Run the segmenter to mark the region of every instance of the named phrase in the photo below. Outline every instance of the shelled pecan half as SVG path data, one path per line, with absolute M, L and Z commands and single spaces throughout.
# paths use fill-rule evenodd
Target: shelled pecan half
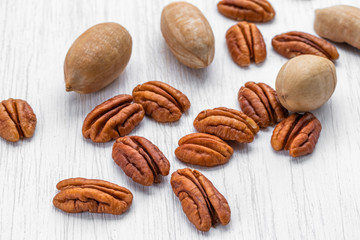
M 248 143 L 254 141 L 254 135 L 259 131 L 259 127 L 254 120 L 242 112 L 236 110 L 223 107 L 219 107 L 221 108 L 210 109 L 200 112 L 194 121 L 193 126 L 200 132 L 212 134 L 217 136 L 224 140 L 233 140 L 244 143 Z
M 103 180 L 79 178 L 71 178 L 60 181 L 56 186 L 60 192 L 54 197 L 53 202 L 54 206 L 66 212 L 71 213 L 89 212 L 94 213 L 106 213 L 115 215 L 119 215 L 128 210 L 131 205 L 133 197 L 132 193 L 128 189 Z
M 144 107 L 146 115 L 150 116 L 155 120 L 159 122 L 171 122 L 178 121 L 182 115 L 183 112 L 187 111 L 190 107 L 190 102 L 187 97 L 183 93 L 169 85 L 165 83 L 158 81 L 150 81 L 143 84 L 136 86 L 133 91 L 134 102 L 141 104 Z
M 276 35 L 272 40 L 272 44 L 275 50 L 281 55 L 287 58 L 292 58 L 299 55 L 308 54 L 319 56 L 327 58 L 331 60 L 335 60 L 339 58 L 339 55 L 337 51 L 336 47 L 329 42 L 325 40 L 304 32 L 299 32 L 294 31 Z
M 223 0 L 218 3 L 217 7 L 219 12 L 223 15 L 229 18 L 236 20 L 243 20 L 255 22 L 266 22 L 272 20 L 275 16 L 275 12 L 272 6 L 268 1 L 264 0 Z
M 297 113 L 291 115 L 277 125 L 274 130 L 271 140 L 271 144 L 274 150 L 278 151 L 283 150 L 289 150 L 290 155 L 293 157 L 297 157 L 312 153 L 318 140 L 322 128 L 320 121 L 311 113 L 308 112 L 302 115 Z
M 90 139 L 95 142 L 105 142 L 124 136 L 128 134 L 140 123 L 144 116 L 144 110 L 141 105 L 136 103 L 132 103 L 133 99 L 131 95 L 121 94 L 110 99 L 99 105 L 92 110 L 87 116 L 84 121 L 82 129 L 83 136 Z
M 196 228 L 201 231 L 209 231 L 212 226 L 219 222 L 223 225 L 225 225 L 229 223 L 231 215 L 231 211 L 227 201 L 224 197 L 205 176 L 198 171 L 186 168 L 184 169 L 180 169 L 173 173 L 171 177 L 171 184 L 173 191 L 180 201 L 184 212 L 187 216 L 190 222 L 195 225 Z
M 255 24 L 243 21 L 236 24 L 229 29 L 226 34 L 226 40 L 229 52 L 234 62 L 243 67 L 250 65 L 252 59 L 257 64 L 265 61 L 267 53 L 266 50 L 266 46 L 261 33 Z
M 178 143 L 179 147 L 175 150 L 175 154 L 177 158 L 183 162 L 192 164 L 197 165 L 210 167 L 219 165 L 224 164 L 229 160 L 233 153 L 233 149 L 228 144 L 217 137 L 209 134 L 201 133 L 192 133 L 181 138 Z
M 10 99 L 0 102 L 0 137 L 8 141 L 12 142 L 16 142 L 23 138 L 29 138 L 33 136 L 36 127 L 37 119 L 30 105 L 26 101 L 19 99 L 14 99 L 10 98 Z
M 148 186 L 152 185 L 155 182 L 160 182 L 157 175 L 168 176 L 170 168 L 170 164 L 168 160 L 158 148 L 158 147 L 148 140 L 142 137 L 138 136 L 126 136 L 117 139 L 113 146 L 112 156 L 116 164 L 122 168 L 126 175 L 130 177 L 134 181 L 143 185 Z
M 277 96 L 276 91 L 266 84 L 264 83 L 247 82 L 244 87 L 241 87 L 238 94 L 238 100 L 241 108 L 243 112 L 254 120 L 261 128 L 265 128 L 269 126 L 277 123 L 281 121 L 288 116 L 288 112 L 280 103 Z

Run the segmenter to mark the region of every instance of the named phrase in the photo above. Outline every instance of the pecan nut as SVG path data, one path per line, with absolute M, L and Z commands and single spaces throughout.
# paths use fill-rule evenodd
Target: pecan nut
M 144 107 L 146 115 L 151 117 L 155 120 L 159 122 L 174 122 L 179 120 L 183 112 L 187 111 L 190 107 L 190 103 L 187 97 L 183 93 L 167 84 L 159 81 L 150 81 L 143 84 L 136 86 L 133 91 L 134 102 L 141 104 Z
M 277 52 L 281 55 L 287 58 L 292 58 L 299 55 L 308 54 L 319 56 L 327 58 L 331 60 L 335 60 L 339 58 L 339 55 L 335 46 L 325 40 L 304 32 L 299 32 L 294 31 L 276 35 L 272 40 L 272 45 Z
M 277 96 L 276 91 L 266 84 L 264 83 L 247 82 L 244 87 L 241 87 L 238 94 L 238 100 L 241 108 L 243 112 L 254 120 L 260 127 L 265 128 L 269 126 L 277 123 L 281 121 L 288 116 L 288 112 L 280 103 Z
M 8 141 L 12 142 L 16 142 L 23 138 L 29 138 L 33 136 L 36 126 L 37 121 L 36 116 L 33 111 L 30 105 L 26 101 L 19 99 L 14 99 L 10 98 L 10 99 L 0 102 L 0 137 Z
M 179 141 L 179 147 L 175 150 L 175 154 L 177 158 L 183 162 L 192 164 L 197 165 L 210 167 L 219 165 L 224 164 L 229 160 L 233 153 L 233 149 L 228 144 L 217 137 L 209 134 L 201 133 L 193 133 L 182 137 Z
M 311 113 L 308 112 L 302 115 L 297 113 L 293 114 L 281 122 L 275 127 L 271 140 L 271 144 L 274 150 L 278 151 L 283 150 L 289 150 L 290 155 L 293 157 L 297 157 L 312 153 L 318 140 L 322 128 L 320 121 Z
M 267 53 L 266 50 L 266 46 L 261 33 L 255 24 L 246 22 L 240 22 L 233 26 L 227 31 L 226 36 L 226 40 L 229 52 L 234 62 L 243 67 L 250 65 L 252 58 L 256 64 L 265 61 Z
M 115 215 L 119 215 L 128 210 L 131 205 L 133 197 L 132 193 L 128 189 L 106 181 L 93 179 L 77 178 L 69 178 L 71 179 L 66 179 L 59 182 L 56 187 L 60 192 L 54 197 L 53 202 L 54 206 L 66 212 L 71 213 L 89 212 L 94 213 L 106 213 Z
M 196 228 L 201 231 L 209 231 L 212 225 L 213 226 L 219 221 L 223 226 L 229 223 L 231 215 L 231 211 L 226 199 L 224 197 L 205 176 L 198 171 L 186 168 L 184 169 L 180 169 L 173 173 L 171 177 L 171 183 L 173 191 L 180 201 L 184 212 L 187 216 L 190 222 L 195 225 Z
M 169 173 L 170 168 L 170 164 L 168 160 L 158 148 L 158 147 L 148 140 L 142 137 L 138 136 L 125 136 L 117 139 L 113 146 L 112 156 L 117 165 L 121 167 L 125 174 L 131 178 L 136 182 L 146 186 L 150 186 L 155 182 L 159 182 L 158 175 L 167 176 Z
M 200 132 L 212 134 L 217 136 L 224 140 L 234 140 L 243 143 L 248 143 L 254 141 L 254 135 L 259 131 L 259 127 L 254 120 L 242 112 L 236 110 L 223 107 L 212 109 L 201 111 L 194 121 L 193 126 Z
M 92 110 L 87 116 L 84 121 L 82 129 L 83 136 L 88 139 L 89 138 L 95 142 L 105 142 L 124 136 L 128 134 L 140 123 L 144 116 L 144 111 L 143 107 L 139 104 L 135 103 L 131 103 L 133 99 L 131 95 L 121 94 L 110 99 L 99 105 Z
M 217 7 L 219 12 L 223 15 L 227 17 L 238 21 L 243 20 L 255 22 L 267 22 L 271 20 L 275 17 L 275 12 L 272 6 L 268 1 L 264 0 L 223 0 L 218 3 Z

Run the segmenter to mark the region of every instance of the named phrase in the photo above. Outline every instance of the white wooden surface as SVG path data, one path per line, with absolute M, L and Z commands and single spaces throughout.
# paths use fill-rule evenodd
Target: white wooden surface
M 211 168 L 196 168 L 203 172 L 227 199 L 232 211 L 231 222 L 226 227 L 218 226 L 207 233 L 200 233 L 189 223 L 169 184 L 170 176 L 163 178 L 163 183 L 150 187 L 143 187 L 131 181 L 113 161 L 111 157 L 112 142 L 104 144 L 96 144 L 83 139 L 81 132 L 82 122 L 88 112 L 108 98 L 121 93 L 130 93 L 137 84 L 152 80 L 164 81 L 183 91 L 191 99 L 192 106 L 179 122 L 171 124 L 160 124 L 146 117 L 133 134 L 144 136 L 158 145 L 171 162 L 171 172 L 187 166 L 176 159 L 174 153 L 179 137 L 195 131 L 191 123 L 200 110 L 222 106 L 238 109 L 237 90 L 247 81 L 261 81 L 273 86 L 278 70 L 287 60 L 275 53 L 271 46 L 271 39 L 276 34 L 292 30 L 306 31 L 313 34 L 314 9 L 340 3 L 339 0 L 271 0 L 277 14 L 275 20 L 269 23 L 258 24 L 267 45 L 268 55 L 265 63 L 245 69 L 233 63 L 226 48 L 225 31 L 236 22 L 225 18 L 216 11 L 217 0 L 192 0 L 203 12 L 212 26 L 216 39 L 215 61 L 205 70 L 193 70 L 185 67 L 178 62 L 167 48 L 160 31 L 160 11 L 170 0 L 4 0 L 0 0 L 0 99 L 15 98 L 27 99 L 37 115 L 38 123 L 34 138 L 13 144 L 0 140 L 0 239 L 231 239 L 360 239 L 360 233 L 360 80 L 360 51 L 343 44 L 337 44 L 341 59 L 336 62 L 338 81 L 337 89 L 330 101 L 314 113 L 321 121 L 323 129 L 314 154 L 298 159 L 291 159 L 287 153 L 275 153 L 269 144 L 273 128 L 262 130 L 251 144 L 231 144 L 236 151 L 227 165 Z M 66 92 L 63 80 L 63 60 L 70 45 L 81 33 L 94 24 L 108 21 L 118 22 L 127 28 L 133 38 L 133 52 L 129 65 L 119 79 L 102 91 L 87 95 Z M 55 209 L 52 204 L 52 198 L 57 192 L 55 185 L 59 180 L 77 176 L 104 179 L 129 188 L 134 194 L 133 204 L 128 212 L 120 216 L 84 213 L 70 215 Z M 341 2 L 360 7 L 359 0 L 342 0 Z

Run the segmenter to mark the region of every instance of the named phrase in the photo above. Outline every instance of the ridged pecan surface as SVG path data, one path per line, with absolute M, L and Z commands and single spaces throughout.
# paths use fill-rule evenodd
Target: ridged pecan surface
M 281 55 L 288 58 L 292 58 L 299 55 L 305 54 L 309 54 L 318 56 L 325 57 L 331 60 L 335 60 L 339 58 L 339 55 L 335 46 L 325 40 L 304 32 L 299 32 L 293 31 L 274 36 L 272 40 L 272 44 L 275 50 Z
M 190 103 L 187 97 L 183 93 L 169 85 L 165 83 L 158 81 L 150 81 L 143 84 L 136 86 L 133 91 L 134 102 L 141 104 L 144 107 L 146 115 L 151 117 L 155 120 L 159 122 L 171 122 L 178 121 L 182 115 L 183 112 L 187 111 L 190 107 Z
M 179 141 L 179 147 L 175 150 L 175 154 L 177 158 L 183 162 L 197 165 L 210 167 L 220 165 L 225 163 L 229 160 L 233 153 L 233 150 L 228 144 L 217 137 L 209 134 L 201 133 L 193 133 L 182 137 Z
M 209 231 L 212 225 L 213 226 L 219 221 L 223 226 L 229 223 L 231 215 L 231 210 L 225 198 L 204 175 L 197 171 L 186 168 L 184 169 L 180 169 L 173 173 L 171 179 L 171 183 L 173 191 L 180 201 L 184 212 L 192 224 L 194 224 L 197 229 L 201 231 Z
M 122 214 L 124 212 L 130 207 L 133 197 L 132 193 L 127 189 L 106 181 L 93 179 L 77 178 L 70 178 L 59 182 L 56 187 L 60 192 L 54 197 L 53 202 L 54 206 L 66 212 L 71 213 L 89 212 L 94 213 L 106 213 L 116 215 Z
M 217 7 L 219 12 L 223 15 L 229 18 L 236 20 L 243 20 L 255 22 L 266 22 L 272 20 L 275 16 L 275 12 L 273 8 L 269 2 L 265 0 L 223 0 L 218 3 Z
M 322 128 L 319 120 L 311 113 L 308 112 L 302 115 L 297 113 L 293 114 L 281 122 L 275 127 L 271 140 L 271 144 L 274 150 L 278 151 L 283 150 L 289 150 L 290 155 L 293 157 L 297 157 L 312 153 L 314 149 L 320 134 Z
M 10 98 L 10 99 L 0 102 L 0 136 L 6 140 L 12 142 L 16 142 L 23 138 L 29 138 L 33 136 L 35 129 L 37 121 L 36 116 L 33 111 L 29 104 L 25 101 L 20 99 L 14 99 Z
M 119 165 L 125 173 L 125 174 L 131 178 L 136 182 L 146 186 L 152 185 L 155 182 L 159 182 L 158 175 L 167 176 L 169 173 L 170 168 L 170 164 L 168 160 L 158 148 L 158 147 L 145 138 L 138 136 L 126 136 L 117 139 L 113 146 L 112 156 L 117 165 Z
M 87 116 L 84 121 L 82 132 L 84 137 L 90 139 L 95 142 L 105 142 L 124 136 L 128 134 L 140 123 L 144 116 L 144 110 L 141 105 L 136 103 L 132 103 L 133 99 L 131 95 L 121 94 L 110 99 L 99 105 L 92 110 Z
M 248 143 L 254 141 L 254 135 L 259 131 L 259 127 L 254 120 L 242 112 L 236 110 L 223 107 L 219 107 L 221 108 L 210 109 L 200 112 L 194 121 L 193 126 L 200 132 L 212 134 L 217 136 L 224 140 L 233 140 L 244 143 Z
M 246 22 L 239 22 L 228 30 L 226 34 L 226 40 L 229 52 L 234 62 L 243 67 L 250 65 L 252 59 L 257 64 L 265 61 L 266 57 L 266 46 L 261 33 L 255 24 L 250 23 Z
M 269 126 L 277 123 L 281 121 L 288 116 L 288 112 L 280 103 L 277 96 L 276 91 L 266 84 L 264 83 L 247 82 L 244 87 L 241 87 L 238 94 L 238 100 L 241 108 L 243 112 L 254 120 L 260 127 L 265 128 Z

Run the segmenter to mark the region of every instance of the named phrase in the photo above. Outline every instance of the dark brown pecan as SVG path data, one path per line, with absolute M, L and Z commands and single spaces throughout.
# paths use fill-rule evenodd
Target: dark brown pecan
M 288 112 L 280 103 L 277 96 L 276 91 L 266 84 L 264 83 L 247 82 L 244 87 L 241 87 L 238 94 L 238 100 L 241 108 L 243 112 L 254 120 L 260 127 L 265 128 L 269 126 L 277 123 L 281 121 L 288 116 Z
M 308 54 L 319 56 L 327 58 L 331 60 L 335 60 L 339 58 L 339 55 L 335 46 L 323 39 L 317 37 L 308 33 L 292 31 L 275 36 L 272 40 L 272 44 L 275 50 L 281 55 L 287 58 L 292 58 L 299 55 Z
M 135 103 L 131 103 L 133 99 L 131 95 L 122 94 L 114 97 L 108 100 L 94 108 L 87 116 L 84 121 L 82 132 L 84 137 L 90 139 L 95 142 L 105 142 L 124 136 L 128 134 L 140 123 L 144 116 L 144 111 L 143 107 L 139 104 Z
M 242 112 L 233 109 L 229 109 L 224 107 L 219 108 L 211 109 L 200 112 L 194 121 L 193 126 L 200 132 L 212 134 L 217 136 L 224 140 L 233 140 L 244 143 L 248 143 L 254 141 L 254 136 L 259 130 L 259 126 L 255 122 L 255 121 Z
M 33 111 L 30 105 L 26 101 L 19 99 L 14 99 L 10 98 L 10 99 L 2 101 L 0 104 L 0 137 L 8 141 L 12 142 L 16 142 L 23 138 L 29 138 L 33 136 L 36 126 L 37 121 L 36 116 Z
M 55 207 L 69 213 L 78 213 L 88 211 L 94 213 L 106 213 L 116 215 L 122 214 L 124 212 L 130 207 L 133 197 L 132 193 L 127 189 L 106 181 L 93 179 L 77 178 L 70 178 L 59 182 L 56 187 L 60 192 L 54 197 L 53 202 Z
M 187 111 L 190 107 L 190 103 L 187 97 L 183 93 L 167 84 L 159 81 L 151 81 L 145 83 L 141 85 L 136 86 L 133 91 L 134 102 L 141 104 L 144 107 L 146 115 L 150 116 L 155 120 L 159 122 L 171 122 L 178 121 L 182 115 L 183 112 Z
M 125 136 L 117 139 L 113 146 L 112 156 L 117 165 L 119 165 L 125 173 L 125 174 L 131 178 L 136 182 L 146 186 L 152 185 L 155 182 L 159 182 L 158 175 L 166 176 L 169 174 L 170 164 L 168 160 L 158 148 L 158 147 L 148 140 L 142 137 L 138 136 Z
M 183 169 L 180 169 L 173 173 L 171 179 L 172 190 L 181 202 L 183 210 L 192 224 L 194 224 L 197 229 L 201 231 L 209 231 L 212 225 L 213 226 L 219 221 L 223 226 L 229 223 L 231 215 L 231 211 L 229 205 L 224 197 L 205 176 L 198 171 L 187 168 Z
M 293 114 L 281 122 L 275 127 L 271 140 L 271 144 L 274 150 L 278 151 L 283 150 L 289 150 L 290 155 L 293 157 L 297 157 L 312 153 L 314 149 L 320 134 L 322 128 L 321 124 L 317 118 L 311 113 L 308 112 L 302 115 L 297 113 Z
M 229 52 L 234 62 L 243 67 L 250 65 L 252 58 L 256 64 L 263 62 L 266 58 L 266 46 L 261 33 L 255 24 L 250 23 L 246 22 L 239 22 L 228 30 L 226 34 L 226 40 Z
M 224 164 L 229 160 L 233 153 L 233 150 L 228 144 L 217 137 L 209 134 L 201 133 L 193 133 L 182 137 L 179 141 L 179 147 L 175 150 L 175 154 L 177 158 L 183 162 L 197 165 L 210 167 L 219 165 Z
M 272 6 L 268 1 L 264 0 L 223 0 L 218 3 L 217 7 L 219 12 L 223 15 L 229 18 L 236 20 L 243 20 L 255 22 L 266 22 L 272 20 L 275 16 L 275 12 Z

